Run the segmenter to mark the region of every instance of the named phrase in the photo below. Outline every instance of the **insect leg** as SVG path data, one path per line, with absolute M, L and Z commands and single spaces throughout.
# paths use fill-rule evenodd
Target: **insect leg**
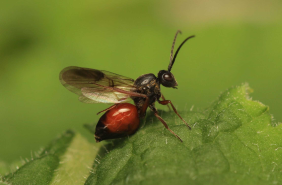
M 97 115 L 101 113 L 112 109 L 118 105 L 116 104 L 113 105 L 108 108 L 97 113 Z
M 174 106 L 170 100 L 159 101 L 158 99 L 158 101 L 159 103 L 163 105 L 168 105 L 169 103 L 172 107 L 174 111 L 179 117 L 188 127 L 190 130 L 191 128 L 188 124 L 179 114 Z
M 154 107 L 150 106 L 151 110 L 153 111 L 155 116 L 162 122 L 166 129 L 167 129 L 176 137 L 182 142 L 183 142 L 178 135 L 173 132 L 168 126 L 166 122 L 159 116 L 157 111 Z
M 140 113 L 140 117 L 144 117 L 147 109 L 149 105 L 149 99 L 147 96 L 146 99 L 141 109 Z
M 166 100 L 164 96 L 163 95 L 162 93 L 161 96 L 161 97 L 164 102 Z M 170 112 L 171 110 L 171 109 L 168 103 L 167 106 L 169 110 Z

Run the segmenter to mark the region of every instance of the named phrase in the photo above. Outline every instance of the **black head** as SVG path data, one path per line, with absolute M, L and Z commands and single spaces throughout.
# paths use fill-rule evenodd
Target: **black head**
M 158 76 L 159 81 L 163 86 L 168 87 L 176 88 L 177 87 L 174 87 L 178 85 L 173 74 L 170 72 L 174 63 L 178 53 L 180 49 L 186 41 L 190 39 L 191 38 L 195 37 L 194 35 L 187 38 L 181 43 L 176 52 L 174 56 L 173 57 L 173 52 L 175 43 L 178 33 L 182 33 L 180 32 L 182 31 L 178 30 L 175 35 L 171 50 L 170 61 L 168 68 L 168 70 L 163 70 L 159 71 Z
M 168 71 L 164 70 L 160 70 L 162 71 L 159 71 L 158 76 L 159 81 L 163 86 L 167 87 L 171 87 L 176 88 L 174 87 L 178 85 L 172 73 Z

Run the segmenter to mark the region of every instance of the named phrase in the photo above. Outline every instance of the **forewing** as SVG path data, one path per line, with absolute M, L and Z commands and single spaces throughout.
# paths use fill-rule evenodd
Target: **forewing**
M 77 67 L 67 67 L 61 71 L 60 76 L 60 82 L 69 90 L 79 95 L 79 100 L 85 103 L 119 103 L 127 101 L 130 101 L 130 97 L 128 94 L 122 93 L 117 92 L 109 88 L 104 87 L 113 87 L 121 89 L 127 91 L 131 91 L 135 89 L 133 85 L 134 81 L 133 79 L 119 75 L 106 71 Z
M 88 99 L 101 103 L 118 103 L 127 102 L 131 100 L 129 95 L 127 94 L 116 92 L 111 91 L 107 90 L 99 92 L 94 90 L 96 89 L 85 87 L 81 89 L 83 96 L 80 96 L 79 100 L 86 103 L 90 103 L 89 100 L 84 99 L 86 98 L 82 98 L 85 97 Z

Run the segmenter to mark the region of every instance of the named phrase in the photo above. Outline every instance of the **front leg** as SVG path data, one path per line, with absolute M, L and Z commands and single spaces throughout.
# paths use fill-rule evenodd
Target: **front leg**
M 168 105 L 169 103 L 172 107 L 174 111 L 179 117 L 188 127 L 190 130 L 191 128 L 188 124 L 179 114 L 174 106 L 170 100 L 164 100 L 162 101 L 158 100 L 159 103 L 163 105 Z
M 149 106 L 152 111 L 153 111 L 155 116 L 161 121 L 167 130 L 168 130 L 176 137 L 182 142 L 183 142 L 180 137 L 176 134 L 170 129 L 165 121 L 159 116 L 157 111 L 155 107 L 151 106 Z
M 166 100 L 164 96 L 162 95 L 164 94 L 161 94 L 161 98 L 164 102 Z M 168 103 L 167 106 L 169 110 L 170 112 L 171 110 L 171 109 Z

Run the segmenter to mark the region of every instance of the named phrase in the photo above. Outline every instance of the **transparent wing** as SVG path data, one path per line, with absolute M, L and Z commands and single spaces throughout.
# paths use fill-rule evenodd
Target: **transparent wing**
M 77 67 L 73 67 L 68 67 L 62 70 L 59 77 L 61 83 L 70 91 L 79 95 L 79 100 L 85 103 L 116 103 L 127 102 L 131 100 L 129 95 L 123 93 L 117 92 L 109 88 L 104 87 L 113 87 L 121 89 L 127 91 L 132 91 L 136 88 L 133 86 L 134 80 L 130 78 L 106 71 L 86 68 Z

